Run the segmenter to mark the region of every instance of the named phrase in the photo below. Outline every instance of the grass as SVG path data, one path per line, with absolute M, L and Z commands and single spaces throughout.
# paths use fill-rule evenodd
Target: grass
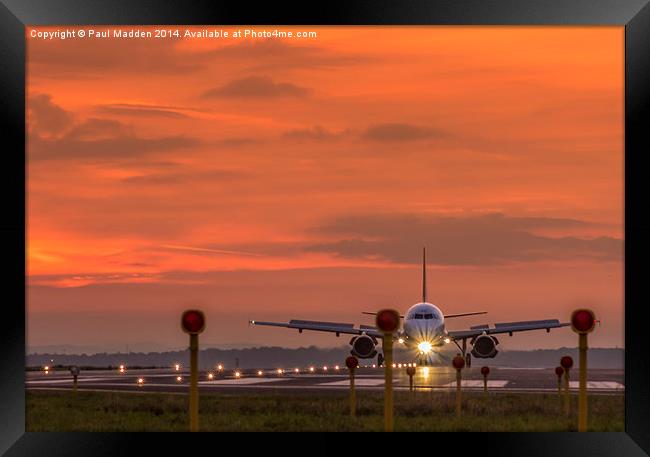
M 300 392 L 291 394 L 268 392 L 257 394 L 203 394 L 200 398 L 200 430 L 206 431 L 383 431 L 383 393 L 379 391 L 357 391 L 358 404 L 357 417 L 350 417 L 347 392 L 315 393 Z M 556 394 L 533 394 L 493 393 L 486 398 L 480 393 L 464 393 L 462 418 L 455 418 L 455 398 L 453 393 L 441 392 L 417 392 L 415 396 L 405 392 L 395 392 L 395 407 L 394 426 L 396 431 L 573 431 L 578 427 L 575 415 L 568 419 L 564 416 L 562 406 Z M 79 392 L 75 395 L 70 391 L 43 391 L 29 390 L 26 395 L 27 410 L 26 431 L 188 431 L 188 396 L 156 393 Z M 624 431 L 624 395 L 600 395 L 589 397 L 588 431 Z M 577 407 L 577 398 L 573 396 L 573 412 Z

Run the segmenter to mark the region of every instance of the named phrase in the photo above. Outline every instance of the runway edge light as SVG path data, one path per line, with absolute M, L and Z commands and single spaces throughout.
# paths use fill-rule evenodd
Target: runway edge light
M 384 355 L 385 395 L 384 413 L 385 419 L 385 431 L 389 432 L 393 432 L 393 400 L 392 377 L 393 351 L 393 333 L 399 328 L 400 322 L 400 315 L 395 309 L 382 309 L 376 315 L 376 325 L 383 333 L 383 342 L 382 346 Z
M 348 356 L 345 361 L 345 365 L 347 366 L 349 372 L 350 382 L 350 394 L 349 398 L 350 406 L 350 414 L 352 417 L 356 416 L 356 404 L 355 383 L 354 385 L 355 377 L 355 372 L 358 365 L 358 359 L 353 356 Z
M 198 405 L 198 334 L 202 332 L 205 328 L 205 317 L 202 311 L 194 309 L 190 309 L 183 312 L 181 316 L 181 327 L 184 332 L 189 334 L 190 342 L 190 399 L 189 403 L 190 431 L 194 432 L 199 430 Z
M 576 309 L 571 316 L 571 322 L 572 330 L 579 334 L 579 386 L 578 409 L 578 432 L 585 432 L 587 429 L 587 395 L 586 391 L 587 377 L 587 352 L 588 348 L 587 335 L 594 330 L 596 320 L 594 312 L 589 309 Z
M 407 374 L 409 377 L 409 388 L 410 392 L 414 392 L 414 387 L 413 376 L 415 375 L 416 371 L 415 367 L 409 364 L 408 368 L 406 370 Z
M 486 395 L 488 390 L 487 387 L 487 378 L 490 372 L 490 368 L 487 366 L 483 366 L 481 369 L 481 374 L 483 375 L 484 379 L 484 392 Z
M 453 367 L 455 368 L 457 373 L 456 378 L 457 383 L 456 390 L 456 417 L 460 417 L 461 413 L 461 391 L 462 377 L 461 372 L 465 365 L 465 358 L 459 353 L 453 358 L 452 363 Z
M 570 415 L 570 397 L 569 393 L 570 377 L 570 370 L 573 365 L 573 361 L 572 357 L 568 356 L 563 356 L 560 361 L 560 365 L 564 370 L 564 378 L 565 382 L 564 391 L 564 395 L 565 413 L 568 418 Z

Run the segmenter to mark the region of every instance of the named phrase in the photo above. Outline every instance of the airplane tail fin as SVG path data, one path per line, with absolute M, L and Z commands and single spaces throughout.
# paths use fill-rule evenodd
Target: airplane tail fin
M 422 274 L 422 300 L 423 302 L 427 302 L 427 297 L 426 276 L 426 247 L 423 247 L 423 253 Z

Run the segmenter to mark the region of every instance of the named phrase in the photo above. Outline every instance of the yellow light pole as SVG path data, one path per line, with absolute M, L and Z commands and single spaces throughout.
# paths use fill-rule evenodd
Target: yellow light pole
M 490 372 L 490 370 L 488 366 L 483 366 L 481 369 L 481 374 L 483 375 L 484 379 L 484 396 L 487 396 L 488 388 L 487 378 Z
M 400 316 L 397 311 L 390 309 L 385 309 L 378 312 L 376 316 L 376 325 L 379 330 L 383 332 L 383 344 L 384 362 L 385 368 L 384 372 L 385 376 L 385 403 L 384 407 L 385 425 L 384 430 L 387 432 L 393 432 L 393 400 L 392 377 L 392 367 L 393 359 L 392 355 L 393 347 L 393 333 L 398 330 L 400 323 Z
M 355 418 L 356 414 L 356 398 L 354 381 L 355 379 L 355 371 L 358 365 L 358 359 L 353 356 L 347 357 L 345 362 L 347 367 L 348 367 L 350 380 L 350 395 L 349 399 L 350 403 L 350 415 Z
M 565 356 L 561 358 L 560 364 L 564 371 L 564 376 L 565 384 L 564 389 L 565 403 L 564 401 L 565 409 L 565 413 L 568 418 L 570 415 L 570 390 L 569 392 L 570 384 L 570 376 L 569 372 L 573 364 L 573 359 L 569 356 Z
M 587 377 L 587 353 L 588 347 L 587 340 L 587 336 L 594 328 L 596 320 L 593 311 L 586 309 L 578 309 L 573 312 L 571 318 L 571 325 L 574 332 L 578 333 L 579 337 L 579 386 L 578 409 L 578 432 L 585 432 L 587 429 L 587 395 L 586 391 Z
M 77 391 L 77 387 L 79 371 L 80 371 L 78 367 L 73 365 L 70 369 L 71 373 L 73 377 L 73 391 L 76 395 Z
M 465 358 L 461 354 L 457 354 L 452 361 L 452 366 L 457 370 L 456 379 L 457 383 L 456 390 L 456 416 L 458 419 L 461 415 L 461 394 L 462 378 L 461 371 L 465 365 Z
M 408 376 L 409 376 L 409 389 L 411 393 L 411 395 L 413 395 L 414 389 L 414 382 L 413 378 L 416 372 L 416 370 L 414 366 L 409 366 L 406 371 Z
M 564 373 L 564 369 L 560 366 L 559 366 L 555 368 L 555 373 L 557 377 L 558 396 L 561 397 L 561 383 L 562 377 Z
M 198 334 L 204 330 L 205 326 L 205 318 L 203 312 L 198 310 L 186 310 L 181 317 L 181 327 L 185 333 L 189 333 L 190 341 L 189 347 L 190 351 L 190 394 L 189 402 L 190 432 L 198 431 L 199 427 L 198 406 Z

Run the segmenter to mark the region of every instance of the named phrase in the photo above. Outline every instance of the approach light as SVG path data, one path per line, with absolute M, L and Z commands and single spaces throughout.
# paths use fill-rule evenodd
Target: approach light
M 426 354 L 432 351 L 432 346 L 430 342 L 425 341 L 418 344 L 418 348 L 422 353 Z
M 142 378 L 138 378 L 137 381 L 138 385 L 142 385 L 144 383 L 144 379 Z
M 339 365 L 336 365 L 335 367 L 335 371 L 336 369 L 337 371 L 340 369 Z
M 241 374 L 239 371 L 236 371 L 234 374 L 236 378 L 240 378 Z
M 314 367 L 310 367 L 309 370 L 310 372 L 314 372 L 315 368 L 314 370 Z
M 221 371 L 223 370 L 223 365 L 219 364 L 217 367 L 218 370 Z
M 176 379 L 177 382 L 182 382 L 182 376 L 177 376 Z
M 295 373 L 299 373 L 299 368 L 295 368 L 294 371 Z
M 179 365 L 178 363 L 174 365 L 175 371 L 180 371 L 180 363 Z
M 392 365 L 392 368 L 396 368 L 396 364 L 394 362 Z
M 402 368 L 402 364 L 400 362 L 398 365 L 398 368 Z
M 325 365 L 323 368 L 324 371 L 327 371 L 328 369 L 327 365 L 326 367 Z
M 373 363 L 372 368 L 376 368 L 376 365 L 374 364 Z
M 208 379 L 212 380 L 214 378 L 214 374 L 212 373 L 208 373 Z
M 423 372 L 424 376 L 428 376 L 429 372 L 429 367 L 424 366 L 426 367 L 423 368 Z
M 279 368 L 278 370 L 277 368 L 277 372 L 278 374 L 282 374 L 283 372 L 283 370 Z
M 258 370 L 257 374 L 260 376 L 261 376 L 263 375 L 263 371 L 262 370 Z

